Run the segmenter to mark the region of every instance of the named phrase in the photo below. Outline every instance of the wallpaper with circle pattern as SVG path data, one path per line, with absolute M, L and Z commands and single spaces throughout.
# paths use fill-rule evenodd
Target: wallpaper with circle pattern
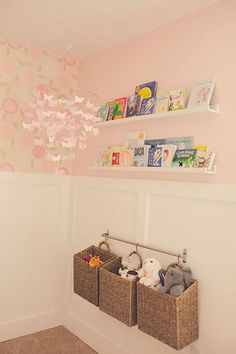
M 60 89 L 62 92 L 77 87 L 78 79 L 77 75 L 78 65 L 77 61 L 73 59 L 62 57 L 56 57 L 43 50 L 28 48 L 23 45 L 11 42 L 4 39 L 0 39 L 0 171 L 17 172 L 40 173 L 72 174 L 72 161 L 51 162 L 47 160 L 40 146 L 35 146 L 34 141 L 28 131 L 24 130 L 22 126 L 29 104 L 34 98 L 32 95 L 35 90 L 42 93 L 47 92 L 51 89 Z

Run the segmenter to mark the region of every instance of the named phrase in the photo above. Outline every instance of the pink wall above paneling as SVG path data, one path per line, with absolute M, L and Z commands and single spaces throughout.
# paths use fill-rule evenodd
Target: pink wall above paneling
M 157 79 L 159 88 L 184 87 L 189 91 L 193 84 L 200 81 L 216 78 L 216 85 L 213 100 L 220 105 L 220 114 L 210 117 L 203 114 L 192 117 L 174 118 L 152 122 L 145 121 L 108 128 L 101 128 L 99 136 L 88 141 L 88 150 L 78 153 L 74 174 L 99 176 L 160 179 L 186 181 L 236 183 L 236 168 L 234 152 L 236 151 L 236 140 L 235 136 L 236 124 L 236 109 L 234 103 L 236 48 L 235 40 L 236 36 L 236 23 L 235 19 L 236 7 L 236 1 L 223 1 L 169 24 L 126 42 L 109 50 L 89 58 L 79 63 L 79 85 L 98 93 L 102 101 L 133 94 L 136 85 Z M 149 138 L 172 136 L 194 135 L 195 143 L 201 145 L 208 145 L 210 149 L 216 152 L 217 175 L 200 175 L 168 173 L 119 172 L 93 171 L 88 169 L 95 157 L 97 149 L 102 146 L 122 144 L 125 131 L 145 130 Z

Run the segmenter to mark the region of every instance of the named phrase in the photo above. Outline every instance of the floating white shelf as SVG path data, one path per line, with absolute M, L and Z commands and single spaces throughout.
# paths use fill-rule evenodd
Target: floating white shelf
M 169 167 L 171 168 L 163 167 L 133 167 L 117 166 L 103 167 L 97 166 L 93 166 L 88 169 L 94 170 L 107 171 L 114 171 L 141 172 L 157 172 L 157 173 L 161 172 L 170 173 L 168 172 L 175 173 L 184 173 L 211 174 L 215 174 L 216 172 L 216 166 L 214 166 L 213 170 L 209 170 L 202 168 L 187 168 Z
M 131 123 L 133 122 L 147 120 L 151 120 L 163 118 L 177 117 L 203 113 L 209 115 L 217 114 L 218 112 L 218 105 L 214 105 L 216 106 L 210 106 L 204 107 L 206 106 L 200 107 L 202 106 L 192 108 L 188 108 L 174 111 L 170 111 L 161 113 L 156 113 L 147 115 L 143 115 L 126 118 L 107 121 L 103 122 L 99 122 L 94 125 L 101 127 L 102 126 L 109 126 L 109 127 L 118 125 L 123 124 Z

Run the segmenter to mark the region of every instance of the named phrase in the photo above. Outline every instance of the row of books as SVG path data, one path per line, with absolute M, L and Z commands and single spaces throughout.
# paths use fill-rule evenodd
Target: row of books
M 209 151 L 207 146 L 193 146 L 190 148 L 183 148 L 179 149 L 178 145 L 170 144 L 166 144 L 166 139 L 153 139 L 155 140 L 145 140 L 145 144 L 143 145 L 133 147 L 121 146 L 116 146 L 100 148 L 96 160 L 96 166 L 103 167 L 117 166 L 136 167 L 165 167 L 169 168 L 173 167 L 184 168 L 204 168 L 210 171 L 212 170 L 215 157 L 215 152 Z M 159 144 L 161 140 L 163 143 Z M 156 144 L 157 140 L 158 140 L 158 144 Z
M 208 81 L 200 82 L 193 87 L 188 102 L 187 101 L 187 91 L 183 88 L 168 89 L 162 90 L 157 90 L 158 85 L 156 81 L 154 81 L 137 86 L 133 95 L 126 97 L 118 98 L 112 101 L 107 102 L 98 109 L 97 115 L 98 121 L 106 121 L 127 118 L 134 116 L 150 114 L 161 112 L 173 111 L 181 109 L 190 108 L 203 105 L 208 107 L 215 84 L 215 80 Z

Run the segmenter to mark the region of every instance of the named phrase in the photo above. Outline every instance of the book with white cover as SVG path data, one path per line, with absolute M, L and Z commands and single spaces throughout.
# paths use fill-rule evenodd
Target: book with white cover
M 212 95 L 215 85 L 215 80 L 208 80 L 210 81 L 205 81 L 197 83 L 193 88 L 191 92 L 187 107 L 188 108 L 192 108 L 200 106 L 208 107 L 209 106 Z

